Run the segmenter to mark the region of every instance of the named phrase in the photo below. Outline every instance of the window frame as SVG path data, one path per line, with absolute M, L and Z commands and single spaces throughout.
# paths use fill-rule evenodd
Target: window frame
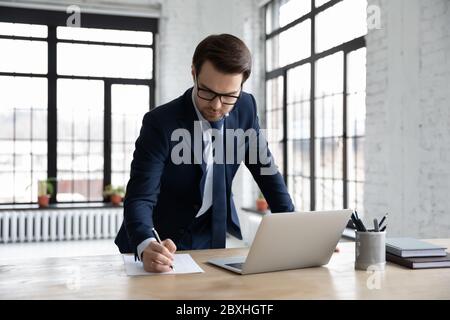
M 93 41 L 67 40 L 57 38 L 57 27 L 65 27 L 67 19 L 70 15 L 63 11 L 34 9 L 0 6 L 0 22 L 46 25 L 48 29 L 47 37 L 6 36 L 0 34 L 0 39 L 25 40 L 33 40 L 46 41 L 48 46 L 48 69 L 46 74 L 7 72 L 0 72 L 0 76 L 43 78 L 47 79 L 47 178 L 57 177 L 57 145 L 58 141 L 57 130 L 57 79 L 99 80 L 104 82 L 104 120 L 103 154 L 104 158 L 103 175 L 103 187 L 111 183 L 111 153 L 112 131 L 111 102 L 111 88 L 113 84 L 147 85 L 149 89 L 149 110 L 155 109 L 155 70 L 156 46 L 155 39 L 158 32 L 158 19 L 154 18 L 88 13 L 81 13 L 81 28 L 96 28 L 135 31 L 145 31 L 153 33 L 153 40 L 151 45 Z M 152 49 L 153 62 L 151 79 L 118 78 L 108 77 L 61 75 L 57 74 L 57 43 L 69 43 L 112 46 L 143 47 Z M 1 203 L 0 207 L 4 205 L 29 204 L 35 204 L 37 200 L 32 198 L 30 202 L 19 202 Z M 66 201 L 58 203 L 99 203 L 106 202 L 106 197 L 101 201 Z M 50 203 L 56 203 L 57 187 L 51 196 Z
M 267 41 L 277 36 L 283 32 L 309 19 L 311 22 L 311 30 L 310 56 L 308 57 L 267 72 L 267 57 L 264 55 L 265 85 L 268 81 L 282 76 L 283 82 L 283 97 L 282 101 L 283 115 L 283 136 L 281 142 L 283 146 L 283 175 L 286 185 L 289 185 L 289 152 L 288 144 L 289 140 L 288 133 L 288 105 L 287 101 L 288 91 L 288 71 L 295 68 L 306 64 L 310 64 L 310 95 L 309 99 L 310 107 L 310 135 L 309 140 L 310 184 L 310 210 L 315 212 L 316 208 L 316 140 L 317 140 L 315 127 L 316 119 L 315 113 L 316 87 L 316 63 L 321 59 L 332 55 L 339 52 L 343 52 L 343 86 L 342 90 L 343 100 L 343 133 L 342 137 L 343 145 L 343 153 L 342 157 L 343 165 L 342 179 L 343 185 L 343 207 L 347 208 L 349 203 L 348 184 L 348 151 L 347 118 L 347 99 L 348 95 L 347 84 L 348 77 L 347 62 L 349 53 L 366 47 L 365 35 L 361 36 L 328 49 L 321 52 L 316 52 L 316 19 L 317 15 L 326 10 L 343 1 L 344 0 L 331 0 L 318 7 L 315 6 L 315 0 L 311 0 L 311 11 L 282 27 L 277 28 L 268 33 L 266 27 L 266 16 L 269 6 L 280 0 L 271 0 L 263 6 L 264 20 L 264 48 L 266 48 Z M 265 112 L 267 114 L 267 105 Z

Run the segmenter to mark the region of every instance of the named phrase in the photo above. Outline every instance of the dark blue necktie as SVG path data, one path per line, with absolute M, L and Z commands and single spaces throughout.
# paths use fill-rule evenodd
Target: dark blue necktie
M 226 187 L 225 174 L 223 133 L 222 128 L 224 123 L 224 119 L 214 122 L 210 122 L 211 128 L 216 129 L 214 134 L 213 132 L 214 148 L 214 153 L 212 193 L 212 240 L 211 244 L 212 248 L 225 248 L 227 212 Z M 221 150 L 216 148 L 221 145 Z

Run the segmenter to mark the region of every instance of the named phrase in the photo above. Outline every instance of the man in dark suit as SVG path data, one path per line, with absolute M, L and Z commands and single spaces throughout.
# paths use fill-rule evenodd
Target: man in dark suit
M 124 204 L 124 220 L 115 241 L 121 252 L 134 252 L 137 258 L 143 261 L 145 270 L 153 272 L 169 272 L 175 250 L 225 248 L 226 231 L 242 240 L 240 227 L 231 189 L 233 178 L 241 162 L 245 163 L 267 200 L 272 212 L 293 212 L 294 207 L 283 180 L 274 163 L 260 130 L 254 96 L 242 91 L 242 86 L 251 73 L 251 54 L 243 41 L 231 35 L 223 34 L 206 37 L 197 47 L 193 56 L 192 73 L 194 85 L 180 97 L 147 113 L 144 117 L 140 135 L 136 142 Z M 160 243 L 154 238 L 153 227 L 164 240 Z

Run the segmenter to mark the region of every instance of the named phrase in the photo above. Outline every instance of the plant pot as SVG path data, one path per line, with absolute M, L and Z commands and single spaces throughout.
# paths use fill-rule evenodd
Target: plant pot
M 40 195 L 42 196 L 38 196 L 38 204 L 40 208 L 43 208 L 48 207 L 49 203 L 50 197 L 49 195 Z
M 122 197 L 119 195 L 113 194 L 115 195 L 111 195 L 110 198 L 111 203 L 116 206 L 120 205 L 120 204 L 122 201 Z
M 264 199 L 257 199 L 256 202 L 256 209 L 259 211 L 263 212 L 267 210 L 268 210 L 268 204 L 266 200 Z

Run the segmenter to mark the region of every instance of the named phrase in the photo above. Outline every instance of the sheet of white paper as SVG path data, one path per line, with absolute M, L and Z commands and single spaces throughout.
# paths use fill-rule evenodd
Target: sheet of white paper
M 146 272 L 143 267 L 143 263 L 140 261 L 135 261 L 134 255 L 122 255 L 124 261 L 126 272 L 128 276 L 147 275 L 170 274 L 200 273 L 204 272 L 192 258 L 189 254 L 175 254 L 173 263 L 174 271 L 167 272 L 163 273 L 156 273 Z

